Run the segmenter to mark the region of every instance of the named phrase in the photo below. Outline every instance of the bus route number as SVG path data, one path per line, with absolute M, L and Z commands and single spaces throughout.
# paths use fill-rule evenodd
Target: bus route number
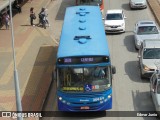
M 96 97 L 98 98 L 93 98 L 93 102 L 104 100 L 104 97 Z

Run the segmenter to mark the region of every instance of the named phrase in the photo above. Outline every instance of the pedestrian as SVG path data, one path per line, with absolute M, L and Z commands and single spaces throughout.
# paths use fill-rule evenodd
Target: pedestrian
M 30 9 L 30 23 L 32 26 L 36 26 L 33 24 L 33 20 L 37 19 L 36 18 L 36 16 L 33 10 L 35 9 L 32 7 Z
M 50 26 L 49 21 L 47 17 L 48 17 L 47 10 L 49 10 L 45 8 L 45 12 L 46 18 L 45 16 L 46 22 L 48 25 L 49 26 Z
M 46 8 L 42 8 L 40 13 L 39 14 L 39 24 L 38 25 L 42 23 L 42 22 L 46 22 L 45 23 L 49 25 L 47 26 L 50 26 L 49 22 L 47 18 L 48 14 L 47 13 L 47 9 Z
M 15 9 L 17 9 L 20 14 L 22 12 L 21 7 L 17 0 L 16 0 L 13 5 Z
M 8 13 L 6 11 L 4 14 L 4 20 L 6 28 L 7 29 L 9 29 L 9 24 L 10 18 Z

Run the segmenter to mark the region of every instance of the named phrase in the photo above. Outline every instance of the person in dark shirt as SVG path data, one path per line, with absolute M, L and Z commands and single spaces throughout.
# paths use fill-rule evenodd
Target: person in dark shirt
M 34 11 L 33 12 L 34 8 L 32 6 L 30 9 L 30 23 L 32 26 L 36 26 L 33 24 L 33 20 L 37 18 L 36 17 Z
M 21 7 L 17 0 L 14 2 L 14 3 L 13 7 L 18 10 L 19 14 L 20 13 L 22 12 Z

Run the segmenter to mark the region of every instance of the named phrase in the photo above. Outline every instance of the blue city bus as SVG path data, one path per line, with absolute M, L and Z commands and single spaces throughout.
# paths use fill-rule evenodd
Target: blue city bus
M 112 74 L 114 74 L 116 70 L 114 66 L 111 65 L 111 62 L 109 50 L 101 14 L 100 10 L 98 6 L 77 6 L 73 7 L 67 7 L 66 11 L 63 25 L 58 49 L 56 61 L 56 66 L 54 74 L 54 79 L 56 79 L 57 86 L 57 90 L 58 110 L 61 111 L 71 111 L 75 112 L 82 111 L 102 111 L 107 110 L 112 108 Z

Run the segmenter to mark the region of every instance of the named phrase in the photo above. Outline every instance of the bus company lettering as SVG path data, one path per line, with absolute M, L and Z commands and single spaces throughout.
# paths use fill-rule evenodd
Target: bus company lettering
M 80 102 L 88 102 L 90 100 L 86 99 L 80 99 Z
M 70 91 L 83 91 L 85 89 L 82 87 L 63 87 L 63 90 Z

